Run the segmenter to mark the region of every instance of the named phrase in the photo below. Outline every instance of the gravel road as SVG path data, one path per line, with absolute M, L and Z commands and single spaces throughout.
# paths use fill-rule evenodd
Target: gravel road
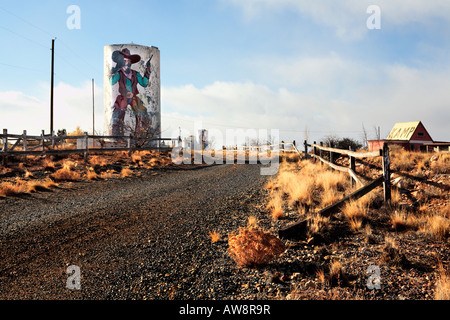
M 269 177 L 260 175 L 260 165 L 220 165 L 191 170 L 145 171 L 138 177 L 89 182 L 77 182 L 68 187 L 62 186 L 51 191 L 34 193 L 25 196 L 0 199 L 0 232 L 1 238 L 0 271 L 0 299 L 219 299 L 240 298 L 242 283 L 239 269 L 227 254 L 227 234 L 246 224 L 248 215 L 262 215 L 257 204 L 263 203 L 265 195 L 263 187 Z M 71 265 L 79 266 L 81 274 L 81 289 L 68 289 L 66 285 L 68 277 L 67 268 Z M 215 230 L 221 234 L 221 240 L 212 244 L 208 233 Z

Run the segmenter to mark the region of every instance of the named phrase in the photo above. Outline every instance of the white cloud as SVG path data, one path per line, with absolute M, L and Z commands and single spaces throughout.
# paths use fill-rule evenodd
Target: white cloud
M 357 139 L 361 139 L 362 123 L 370 131 L 373 126 L 381 126 L 382 134 L 387 134 L 395 122 L 412 121 L 421 120 L 435 140 L 450 140 L 447 121 L 450 117 L 450 93 L 447 88 L 450 87 L 449 68 L 438 69 L 418 69 L 401 65 L 365 65 L 357 61 L 343 59 L 336 55 L 323 58 L 301 58 L 288 61 L 274 61 L 273 65 L 265 69 L 266 78 L 278 79 L 279 86 L 270 86 L 249 82 L 219 82 L 200 88 L 191 85 L 180 87 L 162 87 L 163 107 L 176 114 L 179 120 L 187 112 L 191 118 L 182 125 L 187 126 L 196 119 L 202 119 L 206 128 L 219 127 L 266 128 L 280 129 L 282 135 L 287 139 L 303 140 L 303 132 L 307 126 L 312 139 L 318 140 L 329 134 L 334 133 L 340 136 L 349 136 Z M 172 127 L 178 128 L 174 119 Z
M 1 126 L 7 129 L 9 133 L 18 134 L 25 130 L 30 134 L 40 134 L 42 129 L 48 134 L 50 127 L 50 86 L 47 82 L 39 85 L 43 93 L 40 97 L 31 96 L 21 92 L 0 92 L 0 104 L 2 112 L 1 122 Z M 76 87 L 60 82 L 54 89 L 54 131 L 64 128 L 69 132 L 73 131 L 78 126 L 87 131 L 92 132 L 92 88 L 90 82 L 85 84 L 81 87 Z M 103 93 L 102 88 L 96 86 L 95 93 L 95 120 L 96 131 L 103 132 Z
M 337 36 L 342 39 L 349 40 L 354 40 L 361 39 L 367 32 L 366 22 L 371 14 L 366 12 L 367 8 L 371 5 L 378 5 L 381 10 L 381 15 L 382 27 L 404 25 L 412 23 L 426 25 L 438 18 L 447 21 L 447 26 L 450 21 L 450 2 L 446 0 L 435 0 L 431 1 L 415 0 L 380 0 L 376 1 L 370 0 L 323 0 L 319 1 L 301 0 L 222 0 L 223 2 L 231 4 L 240 8 L 248 20 L 256 19 L 264 14 L 273 14 L 285 10 L 293 10 L 302 15 L 310 17 L 319 24 L 333 28 Z

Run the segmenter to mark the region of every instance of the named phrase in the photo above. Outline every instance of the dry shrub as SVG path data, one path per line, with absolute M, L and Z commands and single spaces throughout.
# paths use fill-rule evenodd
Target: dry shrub
M 220 240 L 221 236 L 220 233 L 218 233 L 215 229 L 214 231 L 210 231 L 209 233 L 211 240 L 212 243 L 214 243 Z
M 81 179 L 81 175 L 78 172 L 71 170 L 70 165 L 66 164 L 62 168 L 53 173 L 52 176 L 56 181 L 76 181 Z
M 48 159 L 44 159 L 43 162 L 43 166 L 44 170 L 50 169 L 54 169 L 55 168 L 55 164 L 52 160 Z
M 363 223 L 362 219 L 358 218 L 350 218 L 348 221 L 351 229 L 356 232 L 359 232 L 363 224 Z
M 26 194 L 34 191 L 36 190 L 32 187 L 30 185 L 27 181 L 22 180 L 18 180 L 15 182 L 4 182 L 0 184 L 0 196 L 3 197 L 14 196 L 22 194 Z
M 152 166 L 160 166 L 162 163 L 160 159 L 156 158 L 152 158 L 151 160 L 150 158 L 149 164 Z
M 100 175 L 100 178 L 103 179 L 108 179 L 114 177 L 114 173 L 113 170 L 107 170 L 106 172 L 102 172 Z
M 96 172 L 91 168 L 89 168 L 86 174 L 88 180 L 98 180 L 98 176 Z
M 47 177 L 46 179 L 40 180 L 31 180 L 29 181 L 18 179 L 14 182 L 4 182 L 0 184 L 0 197 L 16 196 L 23 194 L 27 194 L 38 191 L 42 191 L 50 189 L 50 188 L 59 185 Z
M 450 153 L 441 153 L 435 155 L 431 157 L 430 162 L 430 167 L 434 174 L 446 174 L 450 173 Z
M 248 217 L 248 226 L 250 227 L 254 227 L 254 228 L 258 227 L 258 222 L 256 217 L 252 215 Z
M 107 162 L 106 158 L 97 155 L 93 155 L 89 160 L 89 163 L 94 166 L 97 165 L 104 166 L 108 164 L 108 160 Z
M 139 165 L 142 160 L 142 157 L 138 151 L 137 153 L 133 153 L 131 157 L 132 157 L 132 161 L 138 165 Z
M 121 177 L 123 177 L 123 178 L 132 176 L 133 171 L 131 169 L 127 168 L 122 168 L 121 173 Z
M 234 233 L 234 232 L 228 235 L 228 243 L 229 245 L 228 252 L 231 258 L 241 267 L 254 267 L 267 264 L 268 263 L 285 251 L 285 245 L 280 239 L 270 233 L 251 226 L 239 228 L 239 234 Z
M 48 190 L 53 187 L 57 187 L 58 185 L 59 184 L 55 182 L 49 177 L 46 178 L 42 180 L 33 181 L 34 187 L 37 190 Z
M 337 260 L 331 263 L 329 277 L 328 281 L 329 281 L 330 286 L 345 286 L 349 283 L 343 267 L 341 262 Z
M 284 217 L 283 204 L 282 196 L 281 196 L 280 192 L 272 192 L 270 199 L 267 205 L 267 209 L 271 210 L 271 215 L 274 220 L 279 219 Z

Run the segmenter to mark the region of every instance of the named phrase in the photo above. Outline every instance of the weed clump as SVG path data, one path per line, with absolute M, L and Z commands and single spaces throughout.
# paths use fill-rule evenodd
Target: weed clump
M 228 243 L 229 245 L 228 252 L 231 258 L 241 267 L 254 267 L 267 264 L 286 250 L 285 245 L 281 240 L 269 232 L 264 231 L 254 226 L 251 225 L 246 227 L 241 227 L 238 235 L 234 232 L 228 235 Z

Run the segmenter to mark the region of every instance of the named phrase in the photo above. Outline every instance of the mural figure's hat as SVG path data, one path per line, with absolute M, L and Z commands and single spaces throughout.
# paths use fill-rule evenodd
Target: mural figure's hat
M 139 62 L 141 59 L 140 55 L 135 54 L 133 55 L 132 56 L 128 48 L 123 48 L 119 53 L 125 57 L 123 58 L 126 58 L 130 60 L 132 64 Z

